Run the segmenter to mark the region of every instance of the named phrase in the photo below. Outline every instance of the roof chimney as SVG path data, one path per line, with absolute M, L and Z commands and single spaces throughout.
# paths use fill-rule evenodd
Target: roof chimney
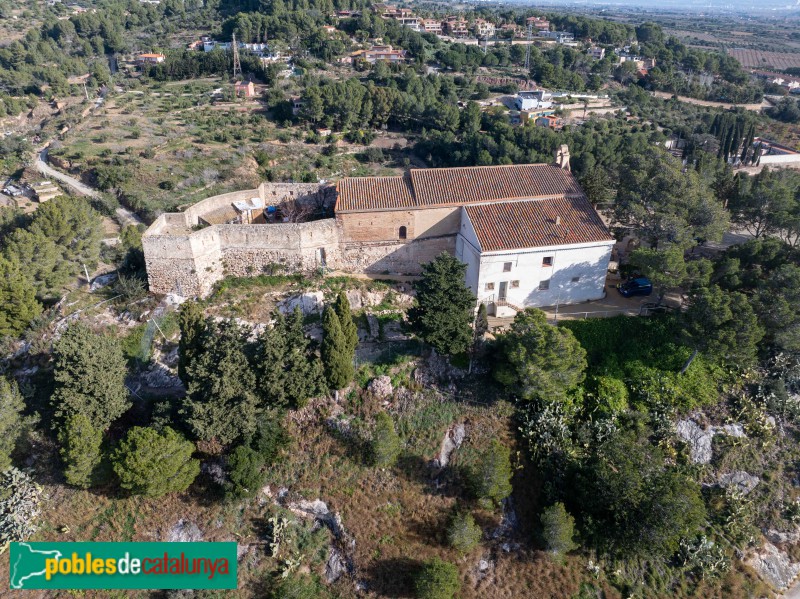
M 561 220 L 560 216 L 556 216 L 555 219 L 555 225 L 558 226 L 561 224 Z
M 570 155 L 568 145 L 563 144 L 559 146 L 556 152 L 555 159 L 556 165 L 560 168 L 571 172 L 570 163 Z

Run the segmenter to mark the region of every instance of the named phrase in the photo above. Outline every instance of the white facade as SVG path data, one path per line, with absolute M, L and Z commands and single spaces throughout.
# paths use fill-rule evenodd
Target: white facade
M 456 258 L 467 264 L 466 285 L 471 288 L 479 302 L 486 303 L 502 316 L 505 307 L 519 308 L 553 306 L 557 304 L 572 304 L 604 298 L 606 277 L 614 240 L 517 249 L 508 251 L 482 252 L 475 230 L 466 212 L 462 207 L 461 227 L 456 244 Z

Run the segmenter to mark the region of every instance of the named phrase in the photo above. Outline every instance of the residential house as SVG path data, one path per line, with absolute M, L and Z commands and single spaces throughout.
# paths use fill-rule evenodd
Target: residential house
M 495 34 L 495 25 L 488 21 L 480 18 L 475 20 L 473 25 L 473 29 L 477 38 L 482 39 L 487 39 L 493 37 Z
M 437 35 L 442 35 L 443 31 L 443 25 L 442 21 L 435 19 L 424 19 L 422 22 L 422 30 L 426 33 L 431 33 Z
M 255 97 L 255 87 L 252 81 L 245 82 L 239 81 L 234 84 L 234 90 L 237 97 L 251 98 Z
M 530 25 L 533 30 L 540 31 L 549 31 L 550 25 L 549 21 L 541 17 L 528 17 L 526 20 L 526 25 Z
M 336 27 L 328 25 L 324 25 L 323 27 L 322 25 L 322 29 L 326 34 L 330 35 L 335 34 L 337 30 Z
M 522 91 L 518 93 L 515 99 L 515 105 L 517 109 L 521 111 L 526 110 L 535 110 L 545 108 L 549 108 L 553 106 L 553 102 L 549 101 L 552 95 L 544 90 L 538 90 L 534 91 Z
M 351 64 L 362 61 L 372 64 L 381 61 L 392 63 L 397 63 L 405 61 L 407 54 L 405 50 L 394 50 L 391 45 L 383 45 L 379 46 L 374 46 L 367 50 L 358 50 L 340 59 L 339 62 L 343 64 Z
M 588 52 L 587 52 L 590 57 L 596 60 L 602 60 L 605 56 L 605 49 L 601 47 L 594 46 L 594 47 L 589 48 Z
M 63 195 L 61 190 L 55 184 L 48 180 L 44 180 L 31 185 L 31 188 L 38 202 L 43 203 L 48 201 L 58 196 Z
M 558 31 L 540 31 L 539 34 L 542 37 L 553 40 L 558 44 L 565 45 L 574 43 L 574 34 L 568 32 Z
M 465 38 L 469 36 L 469 27 L 467 21 L 461 18 L 451 17 L 442 23 L 444 33 L 453 38 Z
M 300 113 L 304 105 L 303 100 L 301 96 L 290 96 L 289 100 L 291 104 L 292 108 L 292 114 L 296 116 Z
M 157 64 L 164 62 L 166 58 L 164 54 L 154 53 L 139 54 L 136 59 L 136 64 L 140 65 Z
M 537 117 L 535 121 L 535 125 L 538 126 L 552 129 L 557 131 L 563 129 L 564 123 L 563 119 L 552 114 L 548 114 Z

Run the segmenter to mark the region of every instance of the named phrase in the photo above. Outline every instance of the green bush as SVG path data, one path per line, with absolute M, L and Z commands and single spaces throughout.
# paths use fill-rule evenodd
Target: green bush
M 448 523 L 446 531 L 447 540 L 449 545 L 460 552 L 467 553 L 476 547 L 480 542 L 482 535 L 481 528 L 476 524 L 473 515 L 467 512 L 455 511 L 452 515 Z
M 401 442 L 396 430 L 391 416 L 384 412 L 379 412 L 376 417 L 376 423 L 375 428 L 370 446 L 370 459 L 372 464 L 378 467 L 384 468 L 393 466 L 396 462 L 401 450 Z
M 458 570 L 455 565 L 437 558 L 433 558 L 424 564 L 415 578 L 415 584 L 416 596 L 420 599 L 452 599 L 461 588 Z
M 251 497 L 255 495 L 262 485 L 264 480 L 263 468 L 263 461 L 258 452 L 246 445 L 240 445 L 233 450 L 228 459 L 228 466 L 230 482 L 227 492 L 234 497 Z
M 620 413 L 628 408 L 628 390 L 626 384 L 621 379 L 610 376 L 595 376 L 590 382 L 591 392 L 587 395 L 591 398 L 589 404 L 590 409 L 604 415 L 610 415 Z
M 562 503 L 558 502 L 546 508 L 543 512 L 540 518 L 543 529 L 542 535 L 546 550 L 554 554 L 563 554 L 573 550 L 577 547 L 574 541 L 574 519 L 567 511 Z
M 510 450 L 495 439 L 479 457 L 476 463 L 467 468 L 467 484 L 470 491 L 475 498 L 489 503 L 498 504 L 512 493 L 511 479 L 512 473 L 510 458 Z

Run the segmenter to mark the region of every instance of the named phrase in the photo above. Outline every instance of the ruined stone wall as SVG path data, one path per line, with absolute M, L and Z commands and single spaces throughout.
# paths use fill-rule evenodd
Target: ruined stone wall
M 160 234 L 149 231 L 142 237 L 150 290 L 156 293 L 175 293 L 185 296 L 207 296 L 215 284 L 226 276 L 247 276 L 261 274 L 270 264 L 284 264 L 289 271 L 310 270 L 319 267 L 324 260 L 329 268 L 343 268 L 338 231 L 334 218 L 304 223 L 257 225 L 216 225 L 185 234 Z

